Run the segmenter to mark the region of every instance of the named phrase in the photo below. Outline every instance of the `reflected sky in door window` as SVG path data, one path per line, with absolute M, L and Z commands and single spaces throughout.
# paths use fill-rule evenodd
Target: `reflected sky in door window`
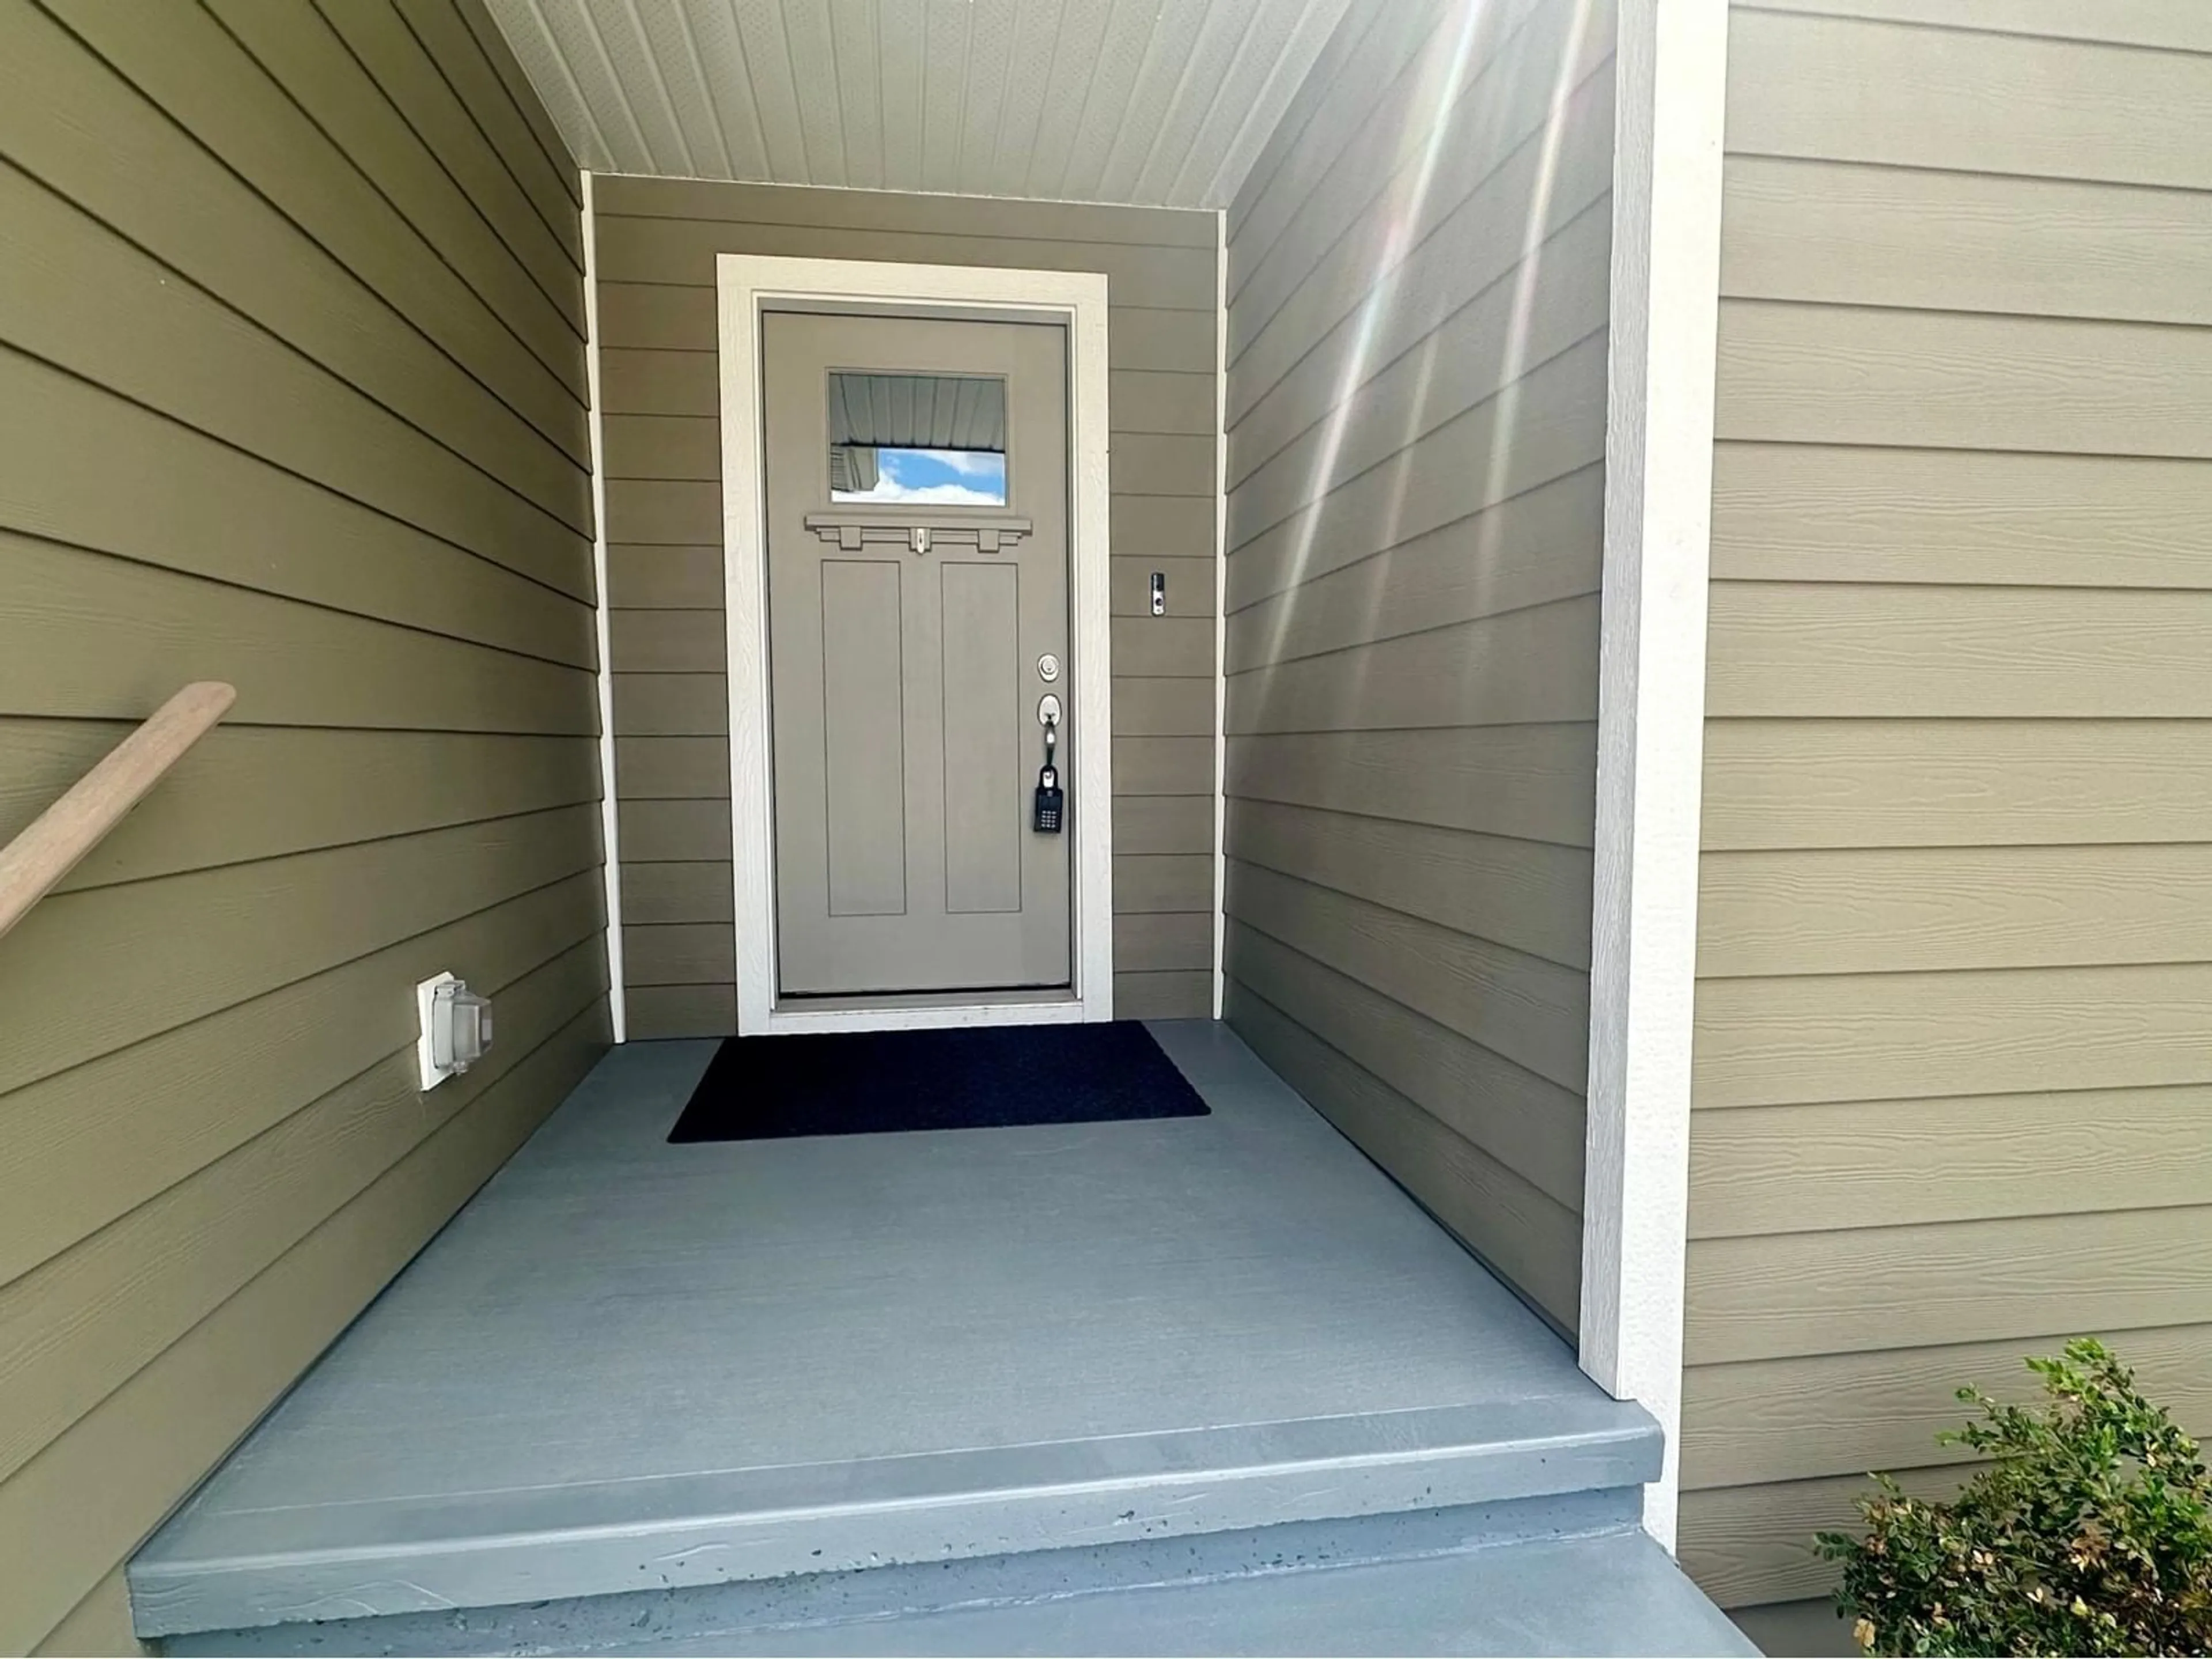
M 1006 503 L 1005 455 L 990 452 L 927 449 L 883 448 L 872 450 L 874 482 L 866 489 L 832 488 L 831 499 L 839 503 L 918 503 L 976 507 L 1004 507 Z

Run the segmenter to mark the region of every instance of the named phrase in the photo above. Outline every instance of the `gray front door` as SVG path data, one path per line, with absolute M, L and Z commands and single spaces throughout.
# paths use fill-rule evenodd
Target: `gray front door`
M 1044 745 L 1039 700 L 1058 697 L 1060 780 L 1083 734 L 1069 676 L 1066 332 L 1060 325 L 769 312 L 763 320 L 778 988 L 787 996 L 978 991 L 1064 986 L 1070 982 L 1070 833 L 1035 833 L 1030 811 Z

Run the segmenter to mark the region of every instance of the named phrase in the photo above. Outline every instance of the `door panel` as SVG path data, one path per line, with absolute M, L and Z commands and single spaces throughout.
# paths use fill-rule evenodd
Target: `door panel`
M 1018 568 L 947 561 L 940 568 L 943 625 L 946 906 L 954 914 L 1012 912 L 1021 908 L 1020 796 L 1024 788 L 1018 650 Z
M 896 562 L 824 560 L 821 572 L 821 592 L 828 907 L 832 915 L 899 915 L 906 912 L 906 825 L 902 727 L 902 569 Z
M 1059 762 L 1065 785 L 1083 728 L 1066 673 L 1043 684 L 1039 658 L 1069 659 L 1066 334 L 1059 325 L 769 313 L 763 319 L 779 992 L 785 996 L 1055 987 L 1070 982 L 1071 835 L 1041 836 L 1030 830 L 1030 799 L 1043 756 L 1036 702 L 1049 690 L 1063 702 Z

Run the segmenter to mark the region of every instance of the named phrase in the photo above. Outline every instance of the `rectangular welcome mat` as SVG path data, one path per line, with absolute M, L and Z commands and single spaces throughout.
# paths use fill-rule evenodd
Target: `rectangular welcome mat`
M 1153 1119 L 1208 1115 L 1209 1109 L 1141 1023 L 1109 1023 L 767 1036 L 724 1039 L 668 1139 L 678 1143 Z

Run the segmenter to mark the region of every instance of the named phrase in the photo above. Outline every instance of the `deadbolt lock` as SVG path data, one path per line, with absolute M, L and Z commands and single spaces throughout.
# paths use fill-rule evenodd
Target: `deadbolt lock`
M 1048 653 L 1040 656 L 1037 661 L 1037 672 L 1041 680 L 1048 684 L 1056 683 L 1060 672 L 1060 663 L 1056 655 Z

